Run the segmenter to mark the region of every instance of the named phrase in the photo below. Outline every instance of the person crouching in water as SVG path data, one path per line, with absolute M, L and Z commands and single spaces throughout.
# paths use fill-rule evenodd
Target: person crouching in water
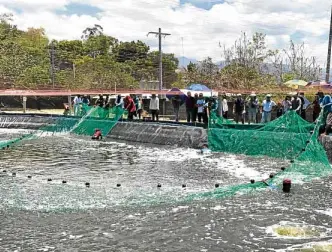
M 133 118 L 136 113 L 136 107 L 133 99 L 129 96 L 128 95 L 125 99 L 125 108 L 128 112 L 128 120 L 133 120 Z
M 102 133 L 100 129 L 96 129 L 95 132 L 92 137 L 92 140 L 102 140 Z

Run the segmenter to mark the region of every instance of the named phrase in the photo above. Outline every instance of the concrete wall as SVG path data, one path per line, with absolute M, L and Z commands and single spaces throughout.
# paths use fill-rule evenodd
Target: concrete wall
M 111 132 L 108 137 L 113 139 L 122 140 L 129 142 L 137 142 L 157 144 L 165 145 L 169 145 L 185 147 L 196 148 L 200 147 L 202 144 L 207 142 L 207 133 L 205 129 L 199 127 L 185 126 L 179 126 L 158 124 L 150 123 L 136 123 L 120 122 L 115 126 Z
M 108 136 L 108 138 L 113 139 L 121 140 L 129 142 L 137 142 L 167 145 L 171 145 L 194 148 L 198 148 L 202 144 L 207 142 L 207 133 L 205 129 L 199 127 L 170 125 L 164 124 L 159 124 L 147 122 L 130 122 L 132 123 L 124 122 L 119 122 Z M 2 114 L 0 117 L 0 128 L 14 128 L 33 129 L 37 129 L 47 124 L 54 123 L 56 117 L 44 116 L 14 115 Z M 321 141 L 328 155 L 330 162 L 332 162 L 332 136 L 324 136 Z

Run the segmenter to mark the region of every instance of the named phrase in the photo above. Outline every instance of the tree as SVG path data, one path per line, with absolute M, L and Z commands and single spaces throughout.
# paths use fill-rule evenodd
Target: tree
M 83 30 L 81 38 L 84 39 L 88 39 L 88 38 L 100 35 L 104 34 L 103 33 L 103 27 L 97 24 L 96 24 L 92 27 L 88 27 L 84 30 Z

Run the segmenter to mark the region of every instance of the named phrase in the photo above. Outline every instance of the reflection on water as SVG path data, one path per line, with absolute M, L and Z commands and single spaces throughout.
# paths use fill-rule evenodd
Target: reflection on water
M 220 200 L 201 200 L 190 202 L 182 201 L 188 194 L 214 190 L 215 183 L 226 185 L 248 182 L 252 178 L 258 180 L 264 178 L 286 164 L 279 160 L 265 160 L 240 156 L 220 154 L 200 155 L 196 150 L 111 142 L 95 142 L 88 139 L 65 135 L 54 137 L 48 136 L 25 142 L 12 149 L 0 152 L 1 170 L 7 170 L 0 175 L 0 247 L 7 251 L 177 251 L 289 251 L 314 245 L 318 242 L 328 242 L 331 238 L 330 228 L 332 223 L 330 214 L 331 198 L 331 179 L 327 178 L 308 184 L 294 184 L 292 194 L 286 195 L 277 190 L 271 191 L 267 190 Z M 271 227 L 282 227 L 284 223 L 301 223 L 303 228 L 309 227 L 319 231 L 319 235 L 290 239 L 276 235 L 275 232 L 265 232 Z M 19 133 L 0 130 L 0 140 Z M 86 182 L 90 183 L 90 188 L 85 187 Z M 16 177 L 12 177 L 12 172 L 16 172 Z M 159 182 L 162 188 L 156 188 Z

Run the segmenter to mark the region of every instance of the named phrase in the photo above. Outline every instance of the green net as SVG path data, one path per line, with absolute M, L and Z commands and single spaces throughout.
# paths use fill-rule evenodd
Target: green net
M 223 124 L 224 119 L 215 117 L 215 115 L 211 116 L 208 134 L 208 140 L 210 149 L 214 151 L 235 153 L 256 156 L 267 156 L 271 157 L 291 159 L 301 152 L 310 136 L 310 131 L 312 131 L 315 126 L 304 120 L 293 111 L 291 111 L 276 120 L 264 125 L 252 125 L 250 129 L 230 128 L 231 123 Z
M 86 105 L 82 105 L 80 112 L 81 117 L 60 117 L 55 119 L 53 123 L 49 123 L 40 127 L 37 132 L 33 134 L 29 133 L 13 139 L 2 141 L 0 141 L 0 149 L 5 149 L 24 140 L 37 138 L 45 133 L 49 134 L 64 133 L 71 133 L 79 135 L 87 135 L 92 136 L 96 129 L 101 129 L 102 135 L 106 136 L 112 129 L 123 115 L 125 111 L 121 108 L 117 107 L 106 109 L 98 106 L 96 107 L 91 107 Z
M 209 123 L 208 136 L 209 147 L 214 151 L 234 153 L 239 153 L 254 156 L 264 156 L 273 157 L 290 160 L 290 165 L 283 171 L 277 172 L 274 177 L 263 181 L 253 183 L 234 185 L 219 188 L 212 192 L 200 193 L 191 195 L 186 199 L 190 200 L 204 198 L 221 198 L 234 195 L 240 193 L 246 193 L 251 191 L 269 186 L 278 186 L 286 177 L 295 181 L 309 181 L 313 179 L 329 175 L 332 171 L 328 158 L 324 149 L 318 140 L 320 126 L 324 124 L 325 118 L 322 111 L 316 123 L 312 124 L 304 120 L 293 111 L 290 111 L 278 119 L 264 125 L 257 125 L 249 129 L 232 128 L 232 122 L 211 114 Z

